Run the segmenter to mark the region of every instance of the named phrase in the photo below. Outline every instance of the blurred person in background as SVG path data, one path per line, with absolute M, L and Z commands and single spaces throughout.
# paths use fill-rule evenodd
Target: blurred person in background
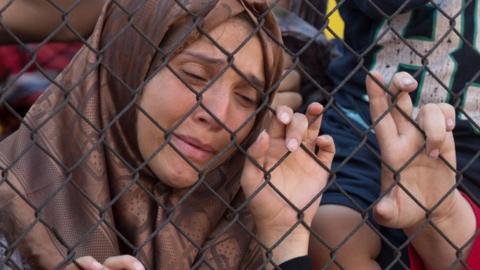
M 57 74 L 65 67 L 82 44 L 75 41 L 86 37 L 90 34 L 104 4 L 103 0 L 94 1 L 88 0 L 77 1 L 69 0 L 52 1 L 8 0 L 0 0 L 0 7 L 2 11 L 0 29 L 0 58 L 0 82 L 4 90 L 1 95 L 4 104 L 0 104 L 0 139 L 4 138 L 17 129 L 23 116 L 37 98 L 54 79 Z M 64 12 L 69 14 L 63 18 Z
M 0 83 L 4 91 L 2 94 L 4 101 L 0 106 L 0 140 L 8 136 L 18 128 L 21 122 L 21 118 L 25 115 L 29 108 L 55 78 L 57 74 L 63 70 L 81 46 L 81 43 L 75 42 L 73 43 L 49 43 L 41 45 L 34 44 L 20 45 L 0 45 Z

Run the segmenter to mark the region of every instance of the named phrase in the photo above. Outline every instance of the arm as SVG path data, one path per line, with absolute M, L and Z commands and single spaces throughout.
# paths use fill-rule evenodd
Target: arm
M 427 104 L 421 107 L 416 121 L 420 130 L 415 127 L 400 111 L 408 115 L 412 115 L 413 108 L 409 93 L 417 88 L 417 82 L 407 73 L 403 72 L 395 75 L 390 85 L 390 93 L 398 96 L 394 110 L 388 110 L 392 101 L 382 88 L 370 76 L 367 80 L 367 92 L 369 96 L 372 121 L 377 123 L 375 129 L 383 163 L 381 181 L 383 196 L 374 209 L 375 217 L 380 224 L 388 227 L 403 229 L 406 234 L 412 238 L 412 243 L 427 269 L 462 268 L 457 261 L 457 249 L 463 248 L 463 260 L 471 247 L 471 239 L 475 234 L 476 222 L 473 210 L 468 202 L 455 187 L 455 172 L 456 160 L 455 145 L 452 132 L 455 125 L 455 109 L 447 104 Z M 382 77 L 377 72 L 373 75 L 377 81 L 382 81 Z M 394 179 L 395 174 L 399 175 L 398 184 Z M 451 242 L 446 241 L 442 234 Z M 430 213 L 427 221 L 427 211 Z
M 430 226 L 425 227 L 418 236 L 413 239 L 412 244 L 422 261 L 425 269 L 441 269 L 438 267 L 443 267 L 451 265 L 455 265 L 454 269 L 463 269 L 460 263 L 455 261 L 457 258 L 457 249 L 462 249 L 462 257 L 466 263 L 473 244 L 468 242 L 475 235 L 476 225 L 475 216 L 471 207 L 466 199 L 462 196 L 457 189 L 452 196 L 458 197 L 454 202 L 451 212 L 435 219 L 431 221 L 437 226 L 438 230 Z M 420 230 L 420 225 L 404 229 L 407 235 L 411 236 L 415 235 L 417 230 Z M 444 237 L 437 231 L 439 230 L 444 233 L 446 238 L 450 240 L 456 248 L 446 241 Z
M 385 17 L 382 12 L 389 16 L 394 15 L 400 8 L 402 13 L 403 13 L 418 7 L 426 4 L 430 2 L 429 0 L 354 0 L 355 5 L 364 13 L 373 19 L 384 19 Z
M 7 32 L 6 27 L 10 30 L 24 42 L 33 42 L 42 40 L 59 27 L 62 23 L 66 22 L 81 35 L 85 37 L 91 33 L 100 13 L 105 0 L 83 0 L 79 1 L 71 0 L 0 0 L 1 21 L 0 30 L 0 43 L 10 43 L 16 40 Z M 53 36 L 52 40 L 61 41 L 75 40 L 80 38 L 65 25 Z M 63 12 L 70 11 L 64 20 L 62 18 Z M 63 11 L 56 8 L 52 3 L 58 5 Z
M 463 250 L 463 254 L 465 255 L 466 259 L 465 261 L 468 266 L 473 269 L 477 269 L 480 265 L 480 234 L 477 234 L 475 238 L 472 242 L 468 247 L 468 248 Z M 422 259 L 414 247 L 410 247 L 409 251 L 409 255 L 411 264 L 411 270 L 421 270 L 425 269 L 425 267 Z M 477 231 L 480 232 L 480 206 L 476 205 L 472 200 L 467 197 L 467 195 L 463 195 L 464 197 L 470 205 L 473 210 L 475 214 L 477 227 Z M 431 239 L 433 240 L 428 241 L 435 241 L 435 239 Z M 417 246 L 420 250 L 422 248 Z

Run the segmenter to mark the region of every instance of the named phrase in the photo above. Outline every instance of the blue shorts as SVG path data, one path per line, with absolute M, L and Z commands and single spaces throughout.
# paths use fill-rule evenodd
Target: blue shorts
M 379 226 L 372 218 L 372 208 L 380 193 L 380 167 L 379 150 L 374 131 L 369 129 L 371 123 L 368 103 L 347 94 L 336 94 L 334 105 L 327 110 L 323 119 L 321 133 L 331 135 L 335 141 L 336 153 L 332 167 L 336 177 L 329 184 L 328 188 L 322 197 L 321 204 L 332 204 L 345 206 L 357 211 L 363 216 L 367 216 L 367 220 L 377 231 L 382 239 L 382 250 L 378 260 L 382 268 L 393 267 L 389 269 L 406 269 L 400 264 L 408 265 L 406 237 L 401 230 L 395 230 Z M 460 182 L 460 188 L 467 192 L 474 201 L 480 202 L 480 156 L 480 136 L 467 121 L 457 119 L 457 125 L 454 132 L 457 151 L 457 170 L 462 172 L 463 178 Z

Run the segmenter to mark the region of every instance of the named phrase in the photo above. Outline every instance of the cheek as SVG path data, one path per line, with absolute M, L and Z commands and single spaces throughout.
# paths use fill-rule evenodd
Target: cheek
M 174 126 L 195 104 L 195 96 L 177 79 L 168 71 L 163 73 L 162 71 L 157 75 L 144 87 L 138 106 L 142 109 L 138 111 L 136 128 L 137 132 L 138 145 L 143 156 L 143 158 L 147 158 L 152 153 L 164 142 L 164 133 L 162 129 L 168 130 Z
M 244 143 L 243 142 L 248 135 L 253 131 L 253 127 L 255 123 L 255 119 L 256 119 L 255 117 L 247 123 L 239 132 L 237 132 L 238 139 L 240 140 L 240 143 Z
M 164 129 L 171 129 L 177 121 L 181 120 L 184 116 L 195 104 L 195 95 L 190 91 L 177 79 L 167 72 L 164 74 L 161 73 L 147 84 L 143 91 L 141 100 L 139 104 L 143 111 L 139 111 L 139 121 L 143 119 L 143 124 L 158 131 L 162 130 L 157 125 Z M 140 125 L 140 121 L 139 122 L 139 128 L 143 128 Z
M 237 130 L 235 134 L 237 139 L 237 143 L 241 145 L 252 131 L 255 123 L 256 117 L 254 117 L 246 123 L 245 122 L 248 118 L 253 112 L 252 112 L 248 114 L 238 118 L 239 119 L 233 119 L 237 121 L 235 121 L 234 126 L 236 127 L 235 131 L 237 129 L 244 124 L 244 125 L 241 129 Z M 229 152 L 228 158 L 232 156 L 238 150 L 236 146 L 233 146 Z M 230 133 L 226 133 L 226 140 L 227 140 L 225 144 L 229 144 L 231 139 Z M 238 113 L 237 115 L 243 115 L 239 113 Z

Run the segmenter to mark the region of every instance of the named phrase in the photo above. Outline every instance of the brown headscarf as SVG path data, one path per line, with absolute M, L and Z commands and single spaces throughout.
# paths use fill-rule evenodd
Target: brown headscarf
M 69 263 L 71 258 L 90 255 L 101 261 L 108 257 L 123 254 L 132 254 L 138 257 L 148 269 L 187 269 L 191 267 L 222 269 L 249 268 L 258 262 L 259 249 L 249 235 L 254 229 L 241 193 L 238 179 L 242 162 L 240 153 L 215 170 L 202 176 L 195 186 L 177 196 L 175 191 L 165 186 L 151 174 L 140 155 L 132 127 L 138 99 L 144 84 L 155 72 L 152 67 L 170 58 L 179 50 L 200 36 L 199 28 L 207 32 L 232 17 L 245 13 L 261 29 L 258 33 L 262 44 L 266 85 L 266 91 L 272 90 L 281 72 L 281 49 L 270 40 L 281 41 L 280 33 L 264 1 L 210 0 L 117 0 L 107 3 L 91 37 L 69 66 L 32 107 L 19 130 L 0 144 L 0 166 L 2 174 L 0 181 L 0 228 L 8 237 L 12 248 L 18 248 L 31 266 L 37 269 L 61 268 Z M 255 137 L 262 117 L 258 117 L 249 141 Z

